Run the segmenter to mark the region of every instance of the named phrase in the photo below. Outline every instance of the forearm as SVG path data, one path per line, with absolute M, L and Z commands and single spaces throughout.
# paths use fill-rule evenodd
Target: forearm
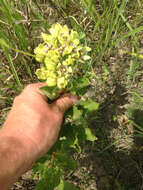
M 1 130 L 0 135 L 0 189 L 3 190 L 7 190 L 18 178 L 21 175 L 29 168 L 32 163 L 32 160 L 28 159 L 27 150 L 26 152 L 27 146 L 26 148 L 23 142 L 17 138 L 13 136 L 8 135 L 6 136 Z
M 41 119 L 37 116 L 37 120 L 32 122 L 26 122 L 26 119 L 22 122 L 19 118 L 18 120 L 11 117 L 11 113 L 10 113 L 3 127 L 0 132 L 0 190 L 6 190 L 10 187 L 11 187 L 14 182 L 33 165 L 33 163 L 45 153 L 47 152 L 54 140 L 50 137 L 53 132 L 54 125 L 52 128 L 48 125 L 44 126 L 44 122 L 41 123 Z M 41 144 L 43 148 L 44 139 L 45 139 L 49 142 L 47 142 L 46 151 L 40 150 L 42 149 L 38 146 L 41 142 Z M 47 133 L 43 133 L 40 126 L 49 128 L 49 132 L 47 129 Z M 30 135 L 31 128 L 33 128 L 33 135 Z M 38 137 L 39 133 L 35 133 L 39 129 L 41 135 Z M 47 134 L 50 134 L 47 138 L 42 138 Z
M 60 128 L 55 125 L 51 124 L 51 122 L 45 123 L 44 119 L 41 118 L 42 115 L 37 114 L 33 114 L 32 111 L 30 116 L 34 116 L 32 120 L 31 118 L 27 121 L 25 114 L 22 118 L 22 119 L 18 117 L 13 117 L 12 112 L 10 112 L 6 121 L 3 127 L 0 132 L 0 190 L 7 190 L 18 178 L 19 177 L 29 169 L 34 162 L 44 154 L 47 152 L 54 142 L 58 134 L 59 129 Z M 44 132 L 44 128 L 47 128 L 46 133 Z M 47 118 L 46 116 L 43 118 Z M 18 115 L 18 113 L 15 114 Z M 28 118 L 28 113 L 27 116 Z M 40 136 L 39 134 L 40 131 Z

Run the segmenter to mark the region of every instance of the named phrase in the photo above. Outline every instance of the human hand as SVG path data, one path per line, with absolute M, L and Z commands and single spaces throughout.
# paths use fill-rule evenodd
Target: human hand
M 26 87 L 20 95 L 15 98 L 12 108 L 3 127 L 2 132 L 3 136 L 10 136 L 14 137 L 20 141 L 25 146 L 24 150 L 22 150 L 25 154 L 27 159 L 31 160 L 31 164 L 32 163 L 39 158 L 45 154 L 52 146 L 55 142 L 58 137 L 64 113 L 73 103 L 77 100 L 75 96 L 69 94 L 65 94 L 61 96 L 61 97 L 51 104 L 48 104 L 45 96 L 41 95 L 39 88 L 43 86 L 43 83 L 38 83 L 36 84 L 31 84 Z M 25 166 L 25 168 L 29 166 Z

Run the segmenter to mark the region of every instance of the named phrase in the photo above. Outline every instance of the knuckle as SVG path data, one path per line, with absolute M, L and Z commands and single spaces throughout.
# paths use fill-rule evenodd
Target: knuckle
M 63 112 L 67 109 L 68 105 L 67 103 L 67 99 L 68 98 L 64 97 L 60 99 L 59 102 L 59 106 L 58 106 L 60 111 Z
M 28 84 L 25 88 L 25 90 L 32 90 L 34 86 L 34 84 Z

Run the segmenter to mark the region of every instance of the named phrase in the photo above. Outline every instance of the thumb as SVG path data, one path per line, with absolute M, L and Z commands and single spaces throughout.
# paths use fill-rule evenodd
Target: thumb
M 63 113 L 74 104 L 75 104 L 79 101 L 78 100 L 77 96 L 69 93 L 65 93 L 67 94 L 64 94 L 54 102 L 55 106 L 58 107 L 59 110 Z

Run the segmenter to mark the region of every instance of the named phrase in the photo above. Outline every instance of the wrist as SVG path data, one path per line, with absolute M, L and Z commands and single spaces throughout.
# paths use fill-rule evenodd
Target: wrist
M 39 145 L 36 141 L 35 139 L 36 135 L 36 132 L 35 133 L 32 131 L 37 131 L 34 129 L 37 129 L 39 126 L 39 120 L 41 119 L 35 119 L 35 120 L 31 122 L 24 117 L 25 116 L 18 118 L 19 117 L 14 117 L 13 120 L 10 114 L 9 115 L 6 121 L 3 126 L 3 127 L 1 131 L 1 136 L 8 137 L 10 138 L 11 137 L 16 139 L 20 143 L 23 148 L 21 148 L 21 151 L 24 152 L 24 155 L 28 155 L 29 160 L 35 161 L 35 160 L 39 158 L 38 155 Z
M 21 175 L 32 165 L 33 161 L 32 159 L 29 159 L 29 155 L 27 153 L 27 147 L 25 147 L 24 143 L 16 137 L 9 134 L 5 135 L 5 134 L 1 129 L 0 134 L 0 163 L 1 167 L 0 174 L 0 186 L 2 190 L 5 190 L 13 184 L 18 178 Z

